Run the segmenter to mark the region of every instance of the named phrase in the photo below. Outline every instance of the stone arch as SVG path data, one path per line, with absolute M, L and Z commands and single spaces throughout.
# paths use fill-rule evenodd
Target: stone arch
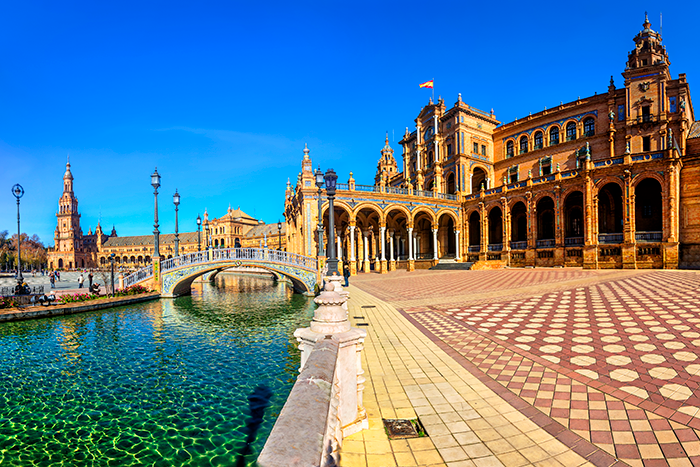
M 663 176 L 655 172 L 647 171 L 643 171 L 635 176 L 632 182 L 631 187 L 636 190 L 637 185 L 646 179 L 652 178 L 656 180 L 663 188 L 665 184 L 665 180 Z
M 412 216 L 411 220 L 413 225 L 415 225 L 415 221 L 419 214 L 426 213 L 430 217 L 432 225 L 435 225 L 437 221 L 434 211 L 427 207 L 423 206 L 420 206 L 415 208 L 412 212 Z
M 468 222 L 469 228 L 468 243 L 470 250 L 474 247 L 479 247 L 481 243 L 481 213 L 476 208 L 468 214 Z
M 172 271 L 168 271 L 162 274 L 163 282 L 162 296 L 171 298 L 190 294 L 191 285 L 195 279 L 206 274 L 214 272 L 218 272 L 224 269 L 241 266 L 240 262 L 231 261 L 217 264 L 209 264 L 186 268 L 182 268 Z M 315 283 L 316 272 L 302 270 L 296 271 L 283 264 L 261 264 L 257 262 L 251 265 L 252 266 L 269 270 L 273 274 L 283 275 L 291 281 L 295 291 L 300 293 L 311 294 L 314 292 L 312 283 Z
M 447 209 L 443 209 L 437 213 L 438 237 L 438 257 L 457 257 L 457 246 L 455 236 L 455 231 L 459 230 L 459 218 L 455 214 L 455 213 Z
M 487 215 L 488 221 L 488 244 L 491 245 L 503 244 L 503 214 L 502 207 L 495 203 L 488 211 Z
M 64 263 L 62 258 L 59 258 L 58 263 L 58 268 L 62 268 L 64 267 Z
M 485 167 L 480 164 L 476 164 L 470 167 L 471 179 L 471 193 L 478 193 L 481 189 L 483 183 L 484 189 L 488 189 L 487 180 L 489 172 L 488 168 Z
M 515 199 L 515 202 L 508 208 L 510 209 L 511 223 L 511 242 L 527 242 L 528 237 L 527 204 L 527 200 L 523 197 L 519 197 Z
M 445 192 L 448 194 L 455 194 L 457 190 L 456 174 L 453 169 L 447 173 L 445 180 Z
M 540 196 L 536 203 L 537 229 L 537 240 L 554 240 L 556 232 L 555 217 L 556 216 L 555 209 L 556 209 L 553 197 L 548 195 Z
M 657 177 L 650 176 L 638 181 L 634 186 L 635 230 L 637 232 L 657 232 L 659 233 L 663 231 L 663 214 L 665 210 L 663 200 L 663 184 L 659 182 Z M 650 240 L 644 237 L 644 240 Z
M 582 244 L 584 233 L 584 224 L 585 220 L 584 211 L 584 197 L 582 189 L 578 186 L 573 189 L 569 190 L 563 195 L 564 217 L 564 235 L 565 239 L 570 238 L 582 239 L 578 243 Z
M 616 180 L 612 179 L 607 182 L 601 181 L 602 185 L 600 185 L 597 191 L 598 207 L 598 234 L 621 234 L 623 231 L 623 186 Z

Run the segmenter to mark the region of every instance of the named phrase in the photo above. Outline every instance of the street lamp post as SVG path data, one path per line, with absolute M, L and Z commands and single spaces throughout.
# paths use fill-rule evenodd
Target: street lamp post
M 17 203 L 17 218 L 18 228 L 17 251 L 17 270 L 18 272 L 16 277 L 18 284 L 21 288 L 23 282 L 23 278 L 21 268 L 21 242 L 20 219 L 20 199 L 23 195 L 24 191 L 21 185 L 17 184 L 13 186 L 12 191 L 13 195 L 16 197 Z
M 197 225 L 198 241 L 198 251 L 201 251 L 201 236 L 200 234 L 202 221 L 200 216 L 199 214 L 196 220 Z
M 278 226 L 278 250 L 282 251 L 281 244 L 281 227 L 282 229 L 281 221 L 278 221 L 277 228 Z
M 337 175 L 333 169 L 328 169 L 324 176 L 326 188 L 326 192 L 329 202 L 329 206 L 328 210 L 329 214 L 329 225 L 328 264 L 328 275 L 338 275 L 338 260 L 336 256 L 335 245 L 334 210 L 334 201 L 336 190 Z
M 160 181 L 161 177 L 158 173 L 156 168 L 154 173 L 151 176 L 151 183 L 154 188 L 155 203 L 154 220 L 154 258 L 160 258 L 159 247 L 159 241 L 158 218 L 158 204 L 157 199 L 158 189 L 160 186 Z
M 204 223 L 205 244 L 205 248 L 207 252 L 210 247 L 211 243 L 210 238 L 210 230 L 209 225 L 208 218 L 207 218 Z
M 323 242 L 323 228 L 322 205 L 322 189 L 325 183 L 323 174 L 319 166 L 315 172 L 315 183 L 318 189 L 318 228 L 317 226 L 318 234 L 318 256 L 324 256 L 325 254 Z
M 114 268 L 115 254 L 111 252 L 110 256 L 111 270 L 111 288 L 112 296 L 114 297 L 115 292 L 114 287 Z
M 180 203 L 180 197 L 176 188 L 176 192 L 173 196 L 173 200 L 175 207 L 175 257 L 179 256 L 179 245 L 178 222 L 178 207 Z

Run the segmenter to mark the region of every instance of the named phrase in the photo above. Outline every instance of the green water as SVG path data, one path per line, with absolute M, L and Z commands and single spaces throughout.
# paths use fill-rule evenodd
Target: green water
M 247 398 L 258 384 L 266 384 L 274 393 L 247 464 L 253 465 L 294 383 L 299 363 L 299 352 L 292 334 L 295 328 L 307 326 L 313 313 L 313 302 L 268 279 L 225 274 L 218 276 L 216 286 L 196 284 L 192 296 L 163 300 L 73 316 L 0 324 L 0 466 L 129 466 L 133 465 L 184 466 L 232 465 L 245 444 L 245 425 L 249 415 Z

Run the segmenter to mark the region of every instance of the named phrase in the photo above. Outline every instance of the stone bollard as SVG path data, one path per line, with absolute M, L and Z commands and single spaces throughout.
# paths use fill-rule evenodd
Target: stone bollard
M 123 290 L 124 288 L 124 277 L 122 273 L 120 272 L 118 276 L 118 288 L 119 290 Z
M 314 300 L 318 307 L 315 311 L 313 319 L 309 328 L 296 329 L 294 335 L 300 343 L 302 369 L 317 342 L 329 337 L 339 344 L 338 357 L 336 365 L 336 378 L 338 382 L 338 394 L 339 400 L 338 415 L 343 438 L 368 427 L 367 415 L 363 406 L 364 372 L 361 365 L 361 352 L 367 331 L 351 327 L 349 322 L 346 303 L 348 299 L 347 294 L 340 285 L 341 276 L 330 276 L 322 293 Z M 339 286 L 340 292 L 336 291 Z

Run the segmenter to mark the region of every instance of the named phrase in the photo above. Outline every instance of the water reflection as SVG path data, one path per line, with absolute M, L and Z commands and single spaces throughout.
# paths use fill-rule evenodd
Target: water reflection
M 297 327 L 306 326 L 312 314 L 313 302 L 268 279 L 220 274 L 214 284 L 196 284 L 193 296 L 151 302 L 86 314 L 0 325 L 0 465 L 227 465 L 244 444 L 247 397 L 258 384 L 266 384 L 274 393 L 253 452 L 258 453 L 297 376 L 299 353 L 291 333 Z

